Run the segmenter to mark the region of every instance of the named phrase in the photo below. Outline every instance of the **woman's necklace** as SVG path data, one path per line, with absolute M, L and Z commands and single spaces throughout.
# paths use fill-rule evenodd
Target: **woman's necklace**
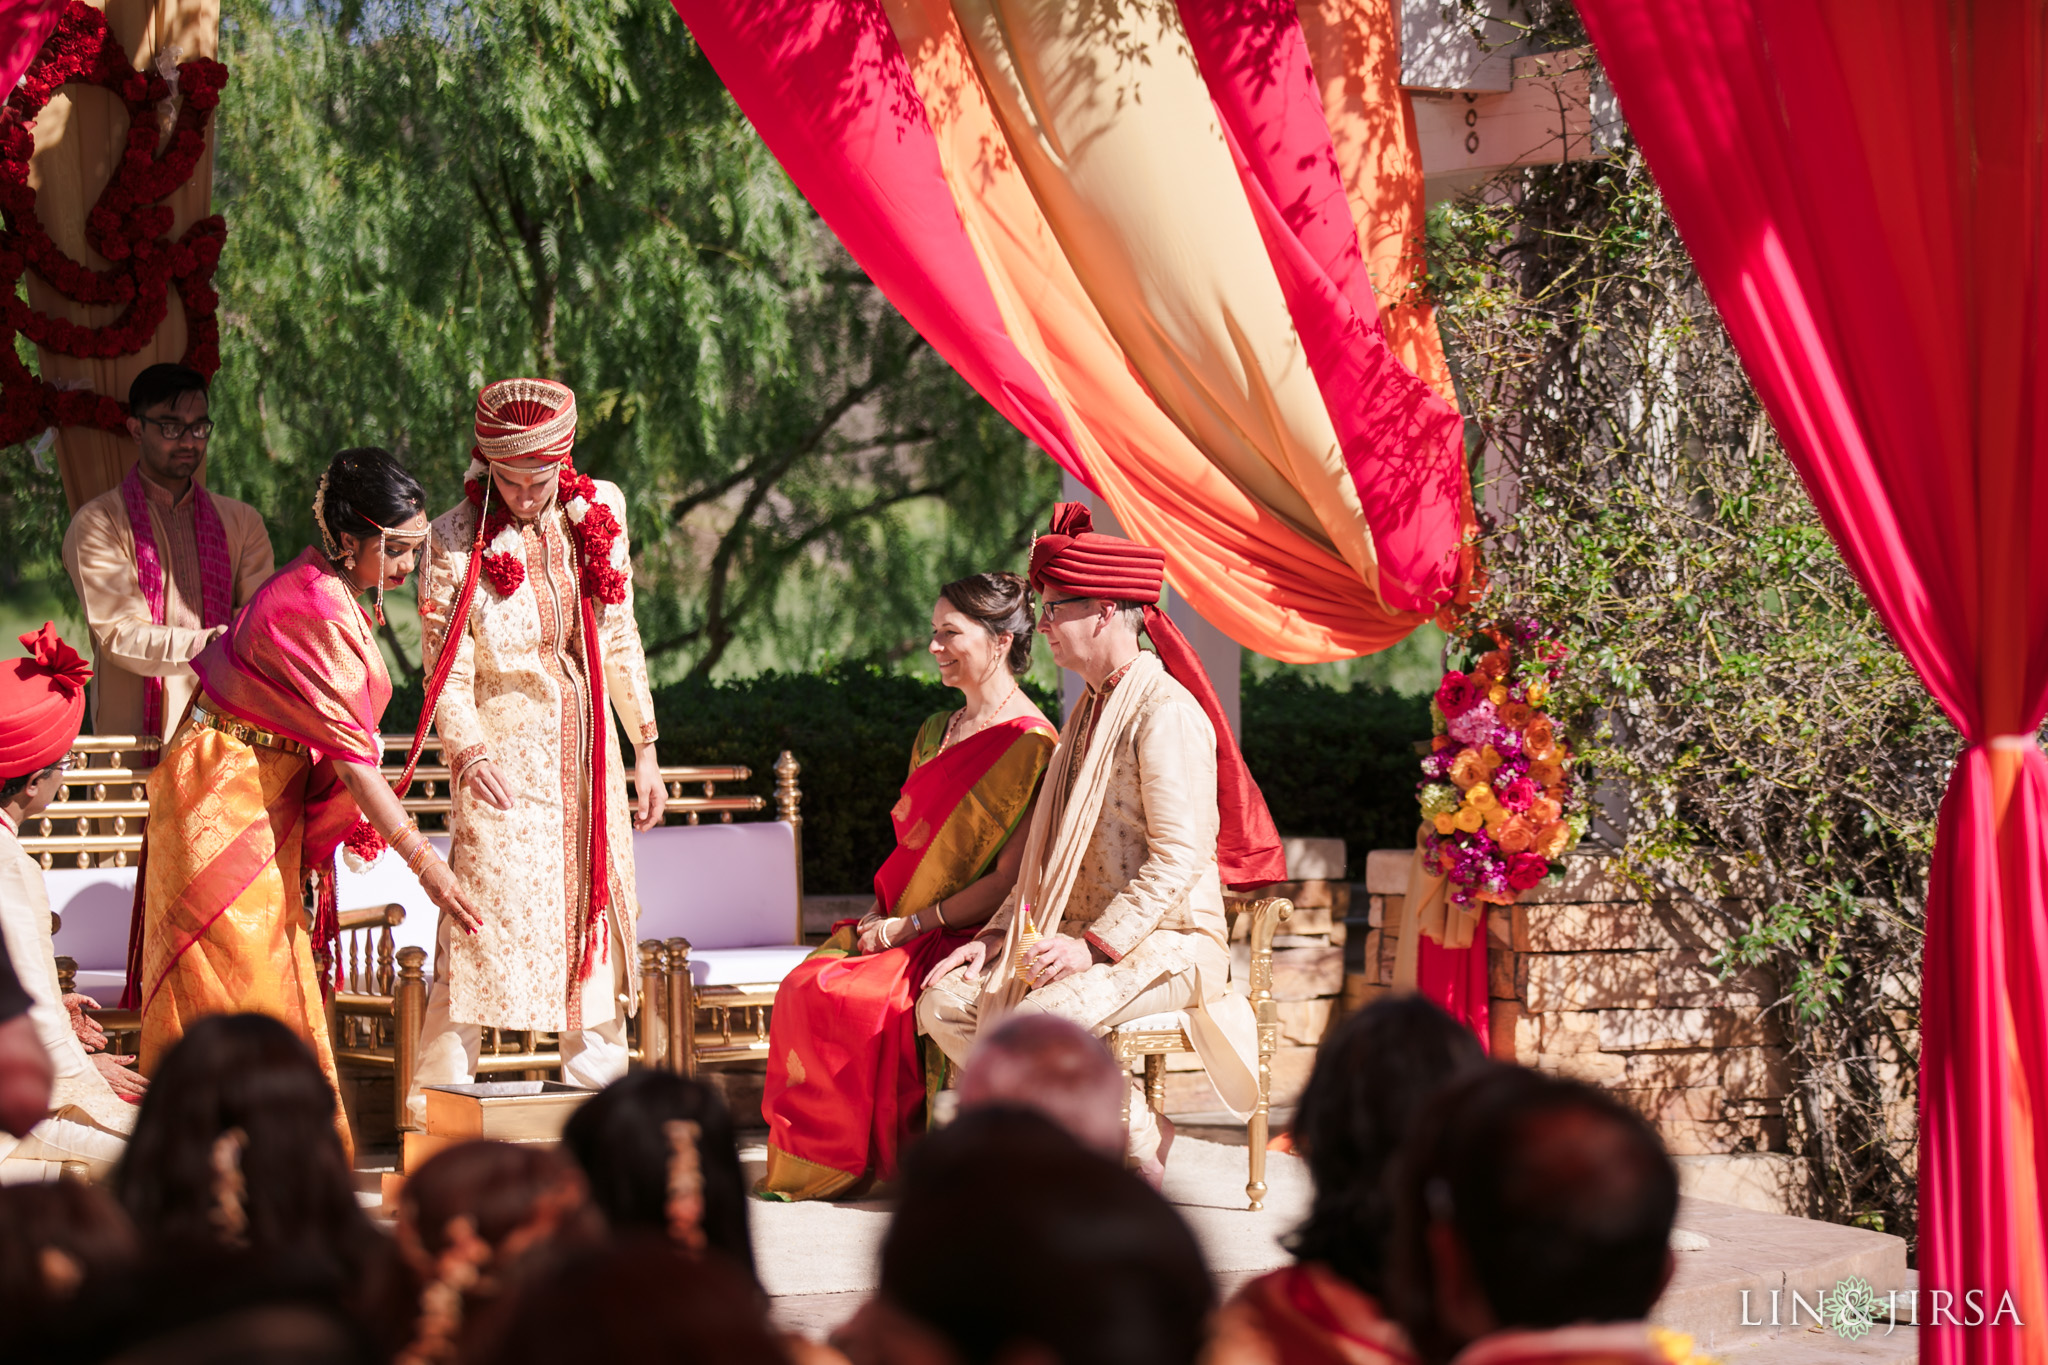
M 986 729 L 1002 712 L 1021 689 L 1013 677 L 1011 689 L 996 707 L 987 712 L 988 718 L 966 733 L 956 735 L 955 731 L 966 712 L 964 707 L 950 717 L 941 746 L 941 752 Z

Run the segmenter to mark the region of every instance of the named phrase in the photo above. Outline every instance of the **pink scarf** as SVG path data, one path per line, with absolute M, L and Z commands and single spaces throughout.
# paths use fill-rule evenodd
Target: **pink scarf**
M 231 607 L 231 589 L 226 538 L 218 513 L 205 489 L 194 484 L 192 491 L 196 538 L 201 577 L 201 624 L 208 629 L 228 624 Z M 138 583 L 154 624 L 166 623 L 165 573 L 149 512 L 139 461 L 119 486 L 134 539 Z M 165 686 L 162 677 L 145 677 L 145 732 L 155 735 L 163 735 Z M 143 755 L 137 766 L 153 766 L 155 755 Z

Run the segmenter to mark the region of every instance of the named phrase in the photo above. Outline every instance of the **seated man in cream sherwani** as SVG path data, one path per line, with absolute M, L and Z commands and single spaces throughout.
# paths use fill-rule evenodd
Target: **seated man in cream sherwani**
M 1165 557 L 1155 549 L 1092 531 L 1088 511 L 1078 504 L 1062 504 L 1033 549 L 1029 579 L 1044 600 L 1039 624 L 1056 662 L 1084 678 L 1089 691 L 1068 718 L 1035 805 L 1018 885 L 980 934 L 934 968 L 918 1004 L 919 1027 L 957 1064 L 965 1060 L 978 1029 L 1008 1011 L 1040 1011 L 1071 1020 L 1098 1035 L 1150 1014 L 1184 1009 L 1192 1039 L 1226 1109 L 1246 1116 L 1256 1101 L 1256 1027 L 1247 999 L 1227 992 L 1230 955 L 1221 888 L 1264 885 L 1285 877 L 1279 838 L 1193 649 L 1158 608 Z M 1147 1178 L 1160 1179 L 1172 1132 L 1161 1130 L 1133 1082 L 1130 1157 Z M 1156 655 L 1140 650 L 1140 629 L 1154 644 Z
M 105 1177 L 121 1153 L 147 1082 L 122 1066 L 123 1059 L 87 1052 L 79 1033 L 103 1037 L 96 1026 L 70 1012 L 60 992 L 54 957 L 51 914 L 40 866 L 22 849 L 16 834 L 22 822 L 45 808 L 61 787 L 61 766 L 79 731 L 90 668 L 47 624 L 39 634 L 20 637 L 31 655 L 0 667 L 0 932 L 30 1002 L 29 1015 L 52 1065 L 54 1079 L 46 1116 L 22 1139 L 0 1134 L 0 1184 L 54 1180 L 68 1161 L 83 1162 L 94 1179 Z

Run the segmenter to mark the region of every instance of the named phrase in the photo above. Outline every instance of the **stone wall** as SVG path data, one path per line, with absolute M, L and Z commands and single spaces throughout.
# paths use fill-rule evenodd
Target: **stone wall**
M 1602 1086 L 1651 1119 L 1688 1175 L 1688 1193 L 1802 1213 L 1806 1199 L 1804 1167 L 1786 1154 L 1785 1106 L 1791 1078 L 1782 1027 L 1765 1009 L 1776 993 L 1762 972 L 1740 972 L 1723 981 L 1709 964 L 1723 932 L 1700 908 L 1682 901 L 1647 899 L 1593 856 L 1568 858 L 1565 873 L 1541 883 L 1512 907 L 1495 907 L 1488 915 L 1491 1055 Z M 1348 961 L 1342 1009 L 1357 1009 L 1391 989 L 1411 851 L 1386 849 L 1368 855 L 1364 934 Z M 1722 908 L 1746 918 L 1752 907 L 1733 901 Z

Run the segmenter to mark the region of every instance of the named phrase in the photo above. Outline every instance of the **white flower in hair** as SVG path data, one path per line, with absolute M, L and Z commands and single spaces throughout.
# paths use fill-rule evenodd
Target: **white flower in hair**
M 568 501 L 563 505 L 572 523 L 581 524 L 590 509 L 590 503 L 581 496 Z
M 518 555 L 522 552 L 522 541 L 517 531 L 509 524 L 500 530 L 487 546 L 487 553 L 497 554 Z

